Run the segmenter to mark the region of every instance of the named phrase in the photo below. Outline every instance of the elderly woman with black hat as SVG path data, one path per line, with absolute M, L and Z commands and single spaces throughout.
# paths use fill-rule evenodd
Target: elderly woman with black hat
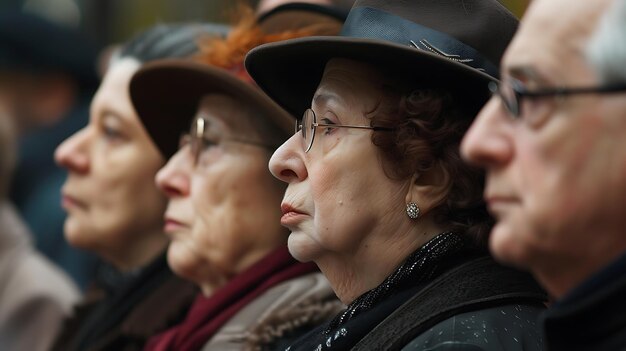
M 153 338 L 145 350 L 211 350 L 284 349 L 284 344 L 332 317 L 341 307 L 327 281 L 312 263 L 299 263 L 290 256 L 286 246 L 287 232 L 280 224 L 280 206 L 284 185 L 272 177 L 267 168 L 270 155 L 290 134 L 292 117 L 259 90 L 247 75 L 243 66 L 244 55 L 253 46 L 275 40 L 314 34 L 331 29 L 314 18 L 310 26 L 280 31 L 276 16 L 287 19 L 301 12 L 315 12 L 328 22 L 329 16 L 336 34 L 344 18 L 334 18 L 331 12 L 309 6 L 289 7 L 275 10 L 258 25 L 249 8 L 225 40 L 211 40 L 202 44 L 203 53 L 195 61 L 169 60 L 146 65 L 134 76 L 131 85 L 132 100 L 145 127 L 161 152 L 170 161 L 157 173 L 156 182 L 169 199 L 165 217 L 165 229 L 171 240 L 168 250 L 168 263 L 176 274 L 193 282 L 202 289 L 183 322 Z
M 290 252 L 301 262 L 315 261 L 339 297 L 348 307 L 331 321 L 292 344 L 288 350 L 388 350 L 405 349 L 539 350 L 541 344 L 535 320 L 543 307 L 545 296 L 529 276 L 497 265 L 486 253 L 485 239 L 492 222 L 481 199 L 483 175 L 460 161 L 458 145 L 476 112 L 488 97 L 487 84 L 497 76 L 497 64 L 516 27 L 517 20 L 495 0 L 398 1 L 360 0 L 353 7 L 339 37 L 310 37 L 263 45 L 251 51 L 246 60 L 247 70 L 263 90 L 300 119 L 295 120 L 295 134 L 275 152 L 269 164 L 272 174 L 289 185 L 283 198 L 281 223 L 291 231 L 288 242 Z

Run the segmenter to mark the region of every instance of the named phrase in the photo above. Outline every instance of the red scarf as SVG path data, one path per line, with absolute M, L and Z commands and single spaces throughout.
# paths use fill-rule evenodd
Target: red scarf
M 236 276 L 223 287 L 218 290 L 210 297 L 205 297 L 200 294 L 191 307 L 184 321 L 180 324 L 166 331 L 151 338 L 145 346 L 144 351 L 198 351 L 212 338 L 215 333 L 241 309 L 272 287 L 287 280 L 316 271 L 317 267 L 312 263 L 300 263 L 294 260 L 285 246 L 272 252 L 243 272 Z

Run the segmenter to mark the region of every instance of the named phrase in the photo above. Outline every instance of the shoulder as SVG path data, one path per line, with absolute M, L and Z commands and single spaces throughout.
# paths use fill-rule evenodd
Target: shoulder
M 244 344 L 251 345 L 260 349 L 264 348 L 279 349 L 278 345 L 282 345 L 287 340 L 291 340 L 334 316 L 342 307 L 336 298 L 326 278 L 320 272 L 315 272 L 293 278 L 276 285 L 254 299 L 234 315 L 211 339 L 204 347 L 203 351 L 214 350 L 238 350 L 244 348 Z
M 460 347 L 464 350 L 541 350 L 542 339 L 538 319 L 544 308 L 537 306 L 515 304 L 507 305 L 459 314 L 440 322 L 408 343 L 402 350 L 422 350 L 426 349 L 435 351 L 456 350 Z
M 4 278 L 8 280 L 2 296 L 4 306 L 19 306 L 32 303 L 34 301 L 56 305 L 59 310 L 66 314 L 70 312 L 74 304 L 77 303 L 80 297 L 78 290 L 71 280 L 61 270 L 54 266 L 54 264 L 38 253 L 32 250 L 24 250 L 20 253 L 20 257 L 13 262 L 14 267 L 11 275 Z

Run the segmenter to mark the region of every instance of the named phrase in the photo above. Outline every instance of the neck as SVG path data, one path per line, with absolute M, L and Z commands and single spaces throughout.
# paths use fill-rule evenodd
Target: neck
M 626 245 L 615 245 L 612 249 L 606 248 L 603 254 L 598 254 L 590 249 L 584 257 L 551 257 L 550 262 L 540 262 L 532 270 L 540 283 L 549 293 L 553 298 L 560 299 L 572 290 L 613 262 L 626 252 Z
M 124 250 L 114 257 L 110 257 L 108 260 L 120 271 L 125 272 L 140 268 L 145 266 L 152 262 L 154 259 L 166 249 L 168 243 L 166 235 L 162 231 L 158 230 L 138 237 L 132 243 L 128 242 L 123 243 Z
M 216 272 L 214 270 L 213 274 L 207 275 L 212 279 L 203 279 L 197 283 L 200 287 L 202 294 L 206 297 L 210 297 L 217 290 L 223 287 L 236 276 L 240 274 L 254 265 L 277 248 L 278 246 L 267 245 L 269 246 L 258 247 L 246 251 L 246 254 L 235 260 L 237 264 L 233 266 L 232 270 Z M 286 245 L 283 242 L 282 246 Z M 206 278 L 203 274 L 202 276 Z
M 349 304 L 358 297 L 381 284 L 408 256 L 434 237 L 444 231 L 440 226 L 436 225 L 428 218 L 420 218 L 418 227 L 414 222 L 406 220 L 396 231 L 389 229 L 371 233 L 361 242 L 355 250 L 347 253 L 330 253 L 316 260 L 317 265 L 327 278 L 336 294 L 344 304 Z

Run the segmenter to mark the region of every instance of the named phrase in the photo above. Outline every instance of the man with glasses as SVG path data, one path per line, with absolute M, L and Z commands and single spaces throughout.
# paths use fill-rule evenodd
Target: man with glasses
M 545 349 L 550 350 L 626 350 L 626 39 L 626 0 L 575 1 L 565 0 L 536 0 L 531 5 L 502 62 L 502 81 L 489 87 L 495 95 L 482 110 L 463 141 L 462 152 L 467 160 L 488 170 L 485 196 L 490 212 L 498 219 L 490 238 L 490 248 L 498 259 L 530 270 L 556 300 L 543 318 Z

